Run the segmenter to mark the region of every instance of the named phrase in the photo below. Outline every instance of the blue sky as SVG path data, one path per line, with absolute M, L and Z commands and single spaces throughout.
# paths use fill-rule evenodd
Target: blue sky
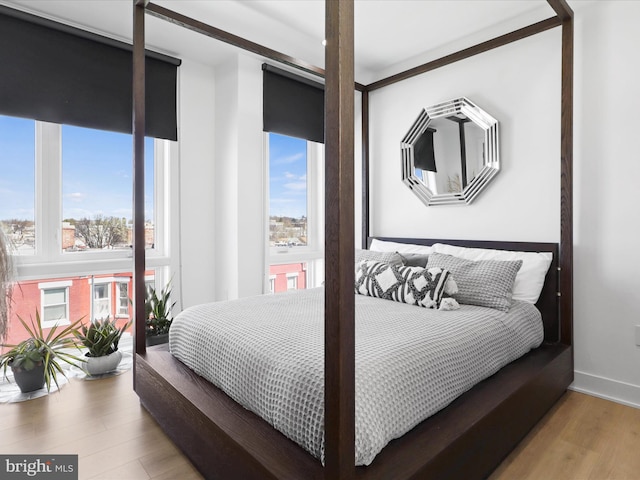
M 63 218 L 93 217 L 98 214 L 131 219 L 132 191 L 132 140 L 130 135 L 64 125 L 62 129 L 62 198 Z M 0 116 L 0 205 L 0 220 L 12 218 L 34 220 L 35 192 L 35 122 L 31 120 Z M 269 142 L 270 152 L 270 215 L 298 217 L 307 216 L 307 176 L 306 141 L 271 133 Z M 146 138 L 145 151 L 145 209 L 147 220 L 153 217 L 153 141 Z
M 297 218 L 307 215 L 307 175 L 306 140 L 283 136 L 278 134 L 269 133 L 269 169 L 270 179 L 269 183 L 270 205 L 270 216 L 287 216 Z
M 93 217 L 98 214 L 131 218 L 132 202 L 132 135 L 100 131 L 70 126 L 63 126 L 62 133 L 62 198 L 63 218 Z M 0 116 L 0 204 L 0 219 L 15 218 L 33 220 L 35 200 L 35 121 Z M 153 218 L 153 140 L 147 139 L 145 145 L 145 199 L 146 218 Z
M 34 219 L 34 176 L 35 134 L 33 121 L 10 118 L 0 115 L 0 219 L 14 218 L 32 220 Z

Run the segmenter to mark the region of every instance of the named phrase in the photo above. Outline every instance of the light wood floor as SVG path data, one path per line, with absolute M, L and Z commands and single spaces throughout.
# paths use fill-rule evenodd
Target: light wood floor
M 640 410 L 569 390 L 562 398 L 491 476 L 490 480 L 524 479 L 531 480 L 545 479 L 588 480 L 622 479 L 635 480 L 640 479 Z
M 79 454 L 79 479 L 103 479 L 136 480 L 152 479 L 185 480 L 202 478 L 140 405 L 132 387 L 132 373 L 128 373 L 115 377 L 92 381 L 72 380 L 57 393 L 30 401 L 13 404 L 0 404 L 0 454 Z M 490 480 L 524 479 L 547 480 L 569 480 L 640 479 L 640 410 L 574 392 L 568 392 L 543 420 L 491 476 Z
M 4 454 L 79 454 L 79 479 L 99 479 L 142 480 L 147 479 L 186 480 L 203 478 L 166 436 L 149 414 L 141 407 L 132 387 L 132 371 L 119 376 L 89 381 L 73 379 L 58 392 L 34 400 L 10 404 L 0 404 L 0 452 Z

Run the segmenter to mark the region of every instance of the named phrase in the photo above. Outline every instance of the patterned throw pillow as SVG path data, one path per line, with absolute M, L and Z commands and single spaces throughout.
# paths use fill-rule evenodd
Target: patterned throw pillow
M 446 270 L 438 268 L 427 269 L 419 267 L 409 267 L 393 265 L 387 263 L 371 261 L 361 261 L 357 265 L 355 289 L 356 293 L 429 308 L 439 308 L 451 274 Z M 455 309 L 454 302 L 447 301 L 447 309 Z
M 482 306 L 504 311 L 508 311 L 511 305 L 513 287 L 517 273 L 522 264 L 522 260 L 512 261 L 488 260 L 475 261 L 462 259 L 454 256 L 437 253 L 431 253 L 428 260 L 427 268 L 437 267 L 450 271 L 454 278 L 459 290 L 455 297 L 459 303 Z

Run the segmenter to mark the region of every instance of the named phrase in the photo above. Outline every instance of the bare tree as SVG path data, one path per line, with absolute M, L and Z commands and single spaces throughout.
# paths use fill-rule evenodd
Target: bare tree
M 4 220 L 1 222 L 5 235 L 5 240 L 9 240 L 12 248 L 17 248 L 24 245 L 29 244 L 33 246 L 34 240 L 34 221 L 14 218 L 12 219 Z
M 83 218 L 73 222 L 76 230 L 76 235 L 82 239 L 88 248 L 101 249 L 108 247 L 112 247 L 118 244 L 126 242 L 127 236 L 126 220 L 112 216 L 108 217 L 97 215 L 93 219 L 87 218 Z

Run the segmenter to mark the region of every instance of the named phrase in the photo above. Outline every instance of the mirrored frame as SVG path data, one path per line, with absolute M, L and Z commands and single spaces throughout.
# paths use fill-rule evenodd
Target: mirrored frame
M 402 180 L 426 206 L 437 205 L 470 204 L 487 186 L 500 169 L 499 140 L 498 121 L 464 96 L 452 100 L 424 108 L 414 122 L 401 142 Z M 484 133 L 484 140 L 481 147 L 482 152 L 481 161 L 482 169 L 467 181 L 462 181 L 459 191 L 440 193 L 434 184 L 420 168 L 416 168 L 416 155 L 417 149 L 424 140 L 423 134 L 433 134 L 433 124 L 438 119 L 446 119 L 463 120 L 479 127 Z M 463 151 L 464 147 L 457 146 Z M 458 145 L 464 144 L 462 140 Z

